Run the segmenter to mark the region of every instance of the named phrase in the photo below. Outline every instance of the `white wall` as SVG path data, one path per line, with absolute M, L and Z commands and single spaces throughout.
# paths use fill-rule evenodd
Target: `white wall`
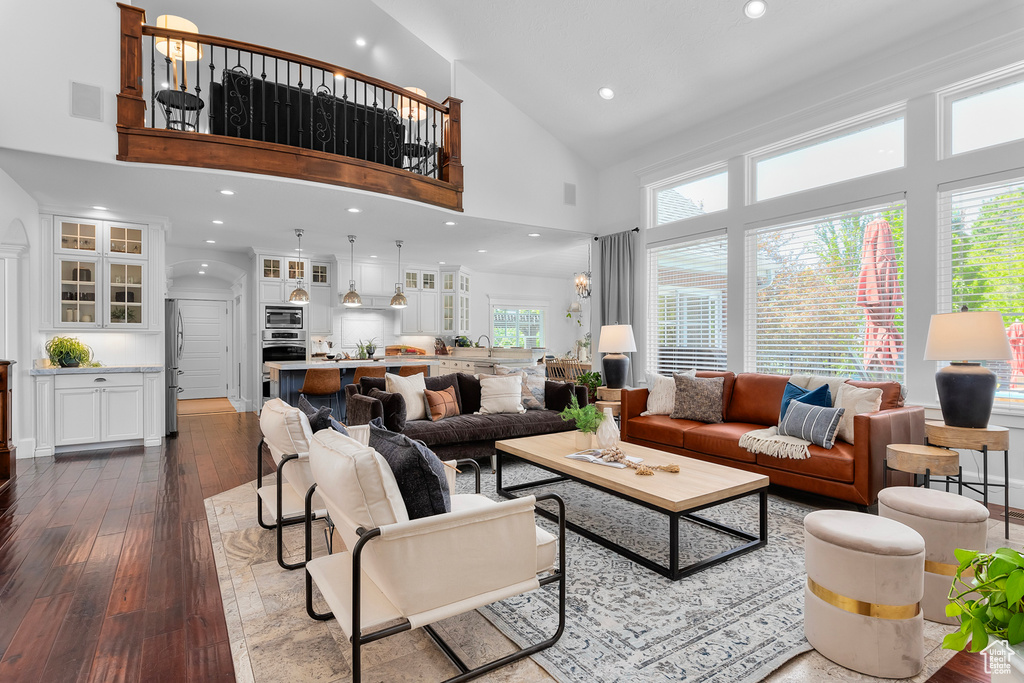
M 452 66 L 454 96 L 462 100 L 462 149 L 466 183 L 463 208 L 468 215 L 529 225 L 591 231 L 597 203 L 597 172 L 538 124 L 478 77 L 463 63 L 456 61 Z M 566 206 L 562 199 L 565 182 L 577 185 L 576 206 Z

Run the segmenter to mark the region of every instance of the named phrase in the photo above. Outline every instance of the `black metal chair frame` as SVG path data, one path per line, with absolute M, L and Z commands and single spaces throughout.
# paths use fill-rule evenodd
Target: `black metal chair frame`
M 460 673 L 442 683 L 454 683 L 471 680 L 548 648 L 559 640 L 564 631 L 566 618 L 565 545 L 566 522 L 564 501 L 556 494 L 537 495 L 536 501 L 550 500 L 555 502 L 559 507 L 558 570 L 538 580 L 541 587 L 557 582 L 559 586 L 559 616 L 558 627 L 552 637 L 475 668 L 469 667 L 431 625 L 424 625 L 424 630 L 458 669 Z M 398 624 L 366 634 L 362 633 L 360 622 L 361 594 L 361 556 L 363 549 L 368 542 L 382 534 L 379 528 L 368 530 L 361 528 L 357 530 L 359 539 L 352 551 L 352 620 L 352 683 L 360 683 L 362 671 L 361 646 L 412 629 L 407 619 Z M 312 498 L 316 488 L 316 483 L 307 491 L 305 503 L 306 562 L 312 559 L 311 543 L 312 525 Z M 306 574 L 306 609 L 310 617 L 316 620 L 325 621 L 334 618 L 333 612 L 317 613 L 313 606 L 312 577 L 307 569 Z M 473 466 L 476 477 L 476 494 L 481 492 L 481 471 L 478 463 L 470 458 L 457 461 L 459 466 Z
M 294 563 L 286 563 L 283 557 L 283 531 L 284 527 L 303 523 L 306 518 L 304 514 L 292 517 L 285 517 L 282 512 L 282 499 L 283 469 L 286 463 L 299 458 L 298 454 L 287 454 L 282 457 L 276 468 L 276 497 L 277 523 L 268 525 L 263 518 L 263 501 L 257 491 L 257 503 L 258 523 L 264 529 L 269 530 L 276 529 L 276 548 L 278 564 L 284 569 L 293 570 L 305 567 L 305 561 Z M 263 486 L 263 447 L 266 439 L 261 439 L 256 451 L 257 465 L 257 490 Z M 308 534 L 305 542 L 309 543 Z

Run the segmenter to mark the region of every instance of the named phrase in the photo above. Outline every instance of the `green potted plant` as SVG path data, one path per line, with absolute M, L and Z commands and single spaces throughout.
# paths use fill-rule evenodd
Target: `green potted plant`
M 1024 641 L 1024 556 L 1018 551 L 1008 548 L 1000 548 L 992 553 L 956 549 L 955 554 L 959 564 L 950 591 L 946 614 L 959 619 L 961 624 L 959 630 L 944 637 L 942 645 L 945 649 L 962 650 L 969 645 L 970 651 L 976 653 L 985 650 L 997 640 L 1002 642 L 1003 650 L 1011 649 L 1017 654 L 1024 654 L 1014 647 Z
M 574 393 L 569 404 L 559 415 L 565 421 L 574 421 L 576 428 L 576 444 L 577 450 L 585 450 L 593 447 L 593 437 L 604 417 L 592 402 L 581 408 Z
M 52 365 L 63 367 L 76 367 L 89 364 L 92 354 L 89 347 L 76 338 L 58 336 L 47 341 L 44 348 Z
M 582 374 L 576 379 L 576 383 L 587 387 L 588 397 L 588 401 L 592 404 L 596 402 L 596 389 L 602 384 L 601 372 L 591 371 Z

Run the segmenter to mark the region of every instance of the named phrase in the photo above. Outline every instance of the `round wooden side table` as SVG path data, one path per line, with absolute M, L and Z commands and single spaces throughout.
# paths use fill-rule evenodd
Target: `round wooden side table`
M 958 451 L 933 446 L 916 444 L 889 444 L 886 449 L 885 473 L 883 486 L 888 487 L 888 471 L 895 470 L 915 475 L 915 486 L 918 475 L 924 475 L 924 487 L 930 488 L 931 476 L 940 476 L 957 480 L 959 484 L 958 493 L 962 493 L 961 472 L 959 462 L 959 455 Z
M 982 481 L 962 482 L 962 485 L 983 495 L 983 505 L 988 505 L 988 487 L 1004 488 L 1004 537 L 1009 539 L 1009 473 L 1008 469 L 1009 453 L 1009 428 L 990 425 L 984 428 L 974 428 L 952 427 L 939 420 L 925 421 L 926 444 L 948 448 L 980 451 L 982 455 L 983 469 Z M 1004 475 L 1002 484 L 989 483 L 988 456 L 989 451 L 1003 451 L 1004 459 Z M 981 486 L 980 490 L 975 486 Z

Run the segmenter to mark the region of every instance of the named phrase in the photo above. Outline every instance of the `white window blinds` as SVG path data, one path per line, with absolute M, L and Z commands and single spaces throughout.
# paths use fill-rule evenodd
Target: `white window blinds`
M 506 346 L 532 348 L 544 346 L 544 312 L 539 309 L 516 309 L 493 307 L 493 346 Z
M 984 362 L 998 377 L 996 407 L 1004 411 L 1024 413 L 1024 177 L 1011 181 L 940 193 L 939 277 L 939 312 L 955 312 L 965 305 L 972 311 L 998 311 L 1003 315 L 1014 356 L 1013 360 Z
M 654 308 L 648 320 L 647 366 L 649 370 L 665 375 L 691 368 L 707 370 L 726 370 L 727 243 L 725 234 L 648 249 L 649 300 Z
M 747 308 L 746 370 L 766 373 L 848 376 L 859 379 L 904 381 L 903 252 L 904 204 L 899 203 L 797 223 L 751 230 L 747 234 L 746 262 Z

